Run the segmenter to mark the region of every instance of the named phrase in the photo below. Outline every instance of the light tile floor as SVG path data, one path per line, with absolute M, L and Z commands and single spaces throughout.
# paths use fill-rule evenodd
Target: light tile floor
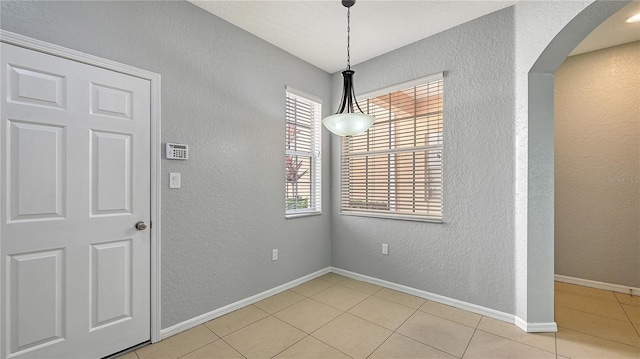
M 330 273 L 323 276 L 154 344 L 124 355 L 122 359 L 175 358 L 463 358 L 640 358 L 640 298 L 611 292 L 556 282 L 555 310 L 559 333 L 528 334 L 511 324 L 374 285 Z

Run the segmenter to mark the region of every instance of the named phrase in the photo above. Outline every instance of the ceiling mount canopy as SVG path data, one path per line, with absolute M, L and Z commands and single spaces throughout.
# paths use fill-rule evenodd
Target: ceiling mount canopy
M 341 136 L 351 136 L 363 133 L 369 129 L 375 121 L 375 117 L 363 113 L 356 99 L 353 83 L 353 76 L 356 72 L 350 69 L 350 8 L 355 4 L 355 0 L 342 0 L 342 5 L 347 8 L 347 66 L 346 70 L 342 72 L 343 78 L 343 91 L 341 101 L 336 114 L 327 117 L 322 120 L 323 125 L 330 131 L 335 134 Z

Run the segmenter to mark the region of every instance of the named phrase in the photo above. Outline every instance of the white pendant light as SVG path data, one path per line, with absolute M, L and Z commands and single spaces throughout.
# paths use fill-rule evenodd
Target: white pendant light
M 327 117 L 322 120 L 323 125 L 330 131 L 335 134 L 341 136 L 351 136 L 363 133 L 369 129 L 375 123 L 375 117 L 363 113 L 357 102 L 353 85 L 353 76 L 356 72 L 350 69 L 350 7 L 355 4 L 355 0 L 342 0 L 342 5 L 348 8 L 347 15 L 347 69 L 342 72 L 343 78 L 343 89 L 342 98 L 336 114 Z M 355 112 L 356 108 L 359 112 Z

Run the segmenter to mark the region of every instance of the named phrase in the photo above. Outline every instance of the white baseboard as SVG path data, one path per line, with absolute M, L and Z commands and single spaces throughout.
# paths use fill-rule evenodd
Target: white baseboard
M 555 274 L 555 280 L 561 282 L 578 285 L 598 289 L 626 294 L 632 294 L 635 296 L 640 296 L 640 288 L 608 283 L 578 278 Z
M 330 267 L 332 272 L 354 279 L 374 284 L 391 289 L 419 297 L 454 307 L 464 310 L 482 315 L 513 324 L 515 323 L 515 315 L 502 312 L 492 309 L 473 304 L 432 293 L 418 289 L 402 285 L 353 272 L 334 267 Z
M 515 325 L 524 331 L 529 333 L 552 332 L 557 332 L 558 330 L 556 322 L 542 323 L 529 323 L 518 317 L 515 317 Z
M 257 302 L 261 300 L 282 292 L 325 274 L 331 272 L 331 266 L 323 269 L 268 290 L 217 309 L 161 330 L 161 340 L 195 327 L 206 322 Z
M 161 330 L 161 336 L 162 340 L 234 311 L 252 304 L 330 272 L 338 274 L 354 279 L 370 283 L 447 305 L 502 321 L 514 324 L 526 332 L 557 332 L 556 323 L 529 323 L 511 314 L 443 296 L 418 289 L 387 281 L 353 272 L 334 267 L 328 267 L 323 269 L 276 287 L 209 312 Z M 567 282 L 563 278 L 571 278 L 556 275 L 556 280 Z

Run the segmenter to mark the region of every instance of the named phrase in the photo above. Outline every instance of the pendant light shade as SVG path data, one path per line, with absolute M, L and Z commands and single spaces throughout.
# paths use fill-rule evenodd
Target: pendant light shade
M 364 114 L 357 103 L 353 87 L 353 76 L 355 72 L 352 70 L 346 70 L 342 72 L 344 82 L 342 98 L 336 114 L 327 117 L 322 120 L 323 125 L 334 134 L 341 136 L 351 136 L 363 133 L 371 127 L 375 121 L 375 117 Z M 359 113 L 353 110 L 357 109 Z
M 343 78 L 343 91 L 341 101 L 336 114 L 327 117 L 322 120 L 323 125 L 330 131 L 335 134 L 341 136 L 351 136 L 360 134 L 365 132 L 375 123 L 375 117 L 363 113 L 357 102 L 353 85 L 353 76 L 356 72 L 350 69 L 350 7 L 354 5 L 355 1 L 346 1 L 342 0 L 342 4 L 348 8 L 347 15 L 347 69 L 342 72 Z

